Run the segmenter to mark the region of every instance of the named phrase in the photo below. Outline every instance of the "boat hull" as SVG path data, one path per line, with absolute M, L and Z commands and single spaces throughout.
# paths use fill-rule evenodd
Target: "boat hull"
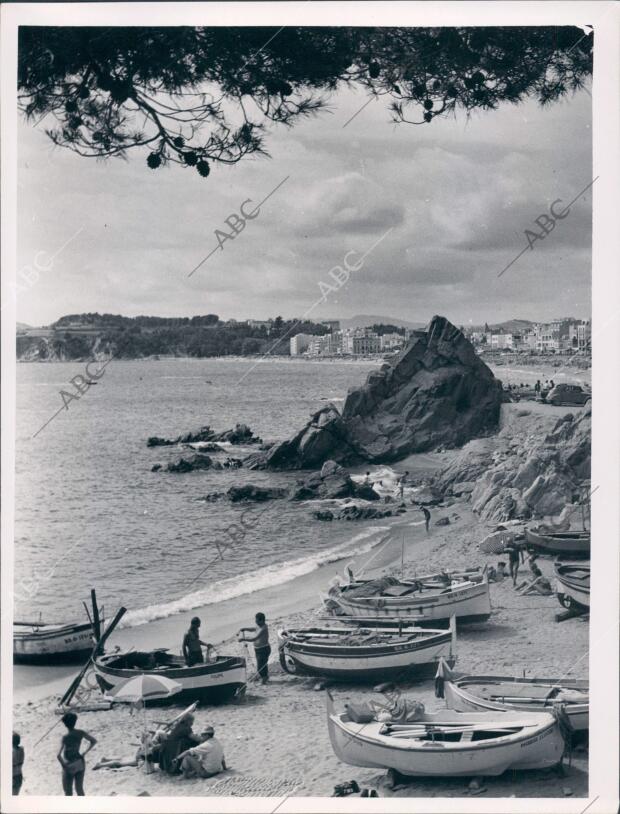
M 346 596 L 346 591 L 330 597 L 345 614 L 352 616 L 405 619 L 412 622 L 417 617 L 425 623 L 448 619 L 455 615 L 460 622 L 486 621 L 491 615 L 491 607 L 488 581 L 484 579 L 481 583 L 468 585 L 445 593 L 433 593 L 392 597 L 370 597 L 350 598 Z
M 247 682 L 246 660 L 238 657 L 221 657 L 217 662 L 200 664 L 191 667 L 177 666 L 154 670 L 116 667 L 106 664 L 106 656 L 94 659 L 94 667 L 96 679 L 102 692 L 107 693 L 126 680 L 142 674 L 168 678 L 181 684 L 182 690 L 170 698 L 168 702 L 199 701 L 203 703 L 217 704 L 232 700 L 242 692 Z M 150 703 L 164 703 L 166 700 Z
M 460 712 L 513 712 L 520 710 L 531 712 L 550 712 L 553 705 L 551 701 L 547 704 L 522 702 L 512 703 L 505 703 L 481 697 L 468 690 L 467 686 L 461 686 L 459 681 L 453 682 L 447 681 L 443 687 L 448 708 Z M 570 722 L 571 727 L 575 732 L 586 731 L 589 727 L 589 703 L 582 704 L 567 704 L 564 708 Z M 521 682 L 517 681 L 513 678 L 489 677 L 495 680 L 515 683 L 515 696 L 520 692 L 526 692 L 528 685 L 540 686 L 540 682 L 533 680 Z M 560 680 L 548 679 L 544 681 L 550 685 L 556 683 L 569 688 L 584 684 L 587 688 L 587 682 L 568 682 Z M 475 677 L 478 682 L 484 681 L 485 676 Z
M 13 654 L 15 663 L 30 663 L 51 664 L 65 662 L 85 661 L 87 656 L 92 652 L 94 644 L 93 635 L 93 629 L 90 623 L 77 625 L 53 626 L 43 626 L 37 629 L 14 630 L 13 637 Z
M 556 563 L 555 566 L 556 590 L 559 602 L 565 607 L 570 607 L 581 612 L 588 612 L 590 608 L 590 590 L 589 579 L 585 580 L 579 580 L 572 575 L 572 572 L 583 570 L 583 569 Z
M 392 769 L 405 776 L 418 777 L 499 776 L 509 768 L 522 770 L 550 768 L 561 761 L 564 750 L 564 741 L 557 722 L 551 715 L 535 715 L 539 722 L 525 727 L 522 733 L 493 741 L 470 743 L 449 743 L 427 740 L 415 744 L 410 741 L 382 736 L 379 732 L 380 724 L 353 724 L 342 721 L 345 716 L 328 713 L 328 727 L 331 743 L 337 757 L 343 762 L 354 766 L 381 769 Z M 498 715 L 479 714 L 464 716 L 467 720 L 491 720 L 499 727 Z
M 398 644 L 388 644 L 382 647 L 362 647 L 358 646 L 340 647 L 305 644 L 289 640 L 283 643 L 280 650 L 281 663 L 286 672 L 319 675 L 339 680 L 351 680 L 361 682 L 379 681 L 398 676 L 413 678 L 423 678 L 434 675 L 439 659 L 443 657 L 453 663 L 453 644 L 452 633 L 448 631 L 418 642 Z
M 574 557 L 590 557 L 590 534 L 582 534 L 578 532 L 571 534 L 570 532 L 566 533 L 548 534 L 539 533 L 532 529 L 526 529 L 525 532 L 526 541 L 528 545 L 541 553 L 552 555 L 568 555 Z

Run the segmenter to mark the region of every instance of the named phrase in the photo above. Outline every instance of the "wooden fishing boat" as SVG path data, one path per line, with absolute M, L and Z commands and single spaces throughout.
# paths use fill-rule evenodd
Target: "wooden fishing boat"
M 589 612 L 590 604 L 590 564 L 579 564 L 563 563 L 558 561 L 554 563 L 554 567 L 556 583 L 556 592 L 559 602 L 565 607 L 582 613 Z
M 13 654 L 15 663 L 32 663 L 51 664 L 61 662 L 79 661 L 86 658 L 93 648 L 94 642 L 94 632 L 92 623 L 71 624 L 15 621 L 13 625 Z
M 453 582 L 447 587 L 440 585 L 426 588 L 419 583 L 396 583 L 383 588 L 379 587 L 377 593 L 373 595 L 363 594 L 369 590 L 369 583 L 360 587 L 355 584 L 334 587 L 324 599 L 325 606 L 332 615 L 403 618 L 411 621 L 417 618 L 427 623 L 456 616 L 460 621 L 482 621 L 489 618 L 491 611 L 488 577 L 485 571 L 480 582 L 474 583 L 468 580 L 461 582 Z
M 331 627 L 318 627 L 278 631 L 280 651 L 280 662 L 284 670 L 291 674 L 305 673 L 338 679 L 364 682 L 382 680 L 395 676 L 422 678 L 432 675 L 440 658 L 445 657 L 453 663 L 456 645 L 456 623 L 453 616 L 450 630 L 409 629 L 400 631 L 396 628 Z
M 448 708 L 461 712 L 489 712 L 493 711 L 510 712 L 521 710 L 529 712 L 543 712 L 552 711 L 554 704 L 562 703 L 572 730 L 577 731 L 587 730 L 589 725 L 589 682 L 583 679 L 551 678 L 524 678 L 487 675 L 475 676 L 466 675 L 458 678 L 450 677 L 444 682 L 443 690 Z
M 541 769 L 557 765 L 562 759 L 565 743 L 557 716 L 551 713 L 501 712 L 461 713 L 446 709 L 436 713 L 424 713 L 418 721 L 407 724 L 394 724 L 377 722 L 357 723 L 350 720 L 348 712 L 336 713 L 331 695 L 327 692 L 327 717 L 329 736 L 335 753 L 339 760 L 350 765 L 380 769 L 392 769 L 405 776 L 450 777 L 465 776 L 498 776 L 508 769 Z
M 540 532 L 532 528 L 526 528 L 525 535 L 527 545 L 543 554 L 558 555 L 566 555 L 576 557 L 590 557 L 590 531 Z
M 96 680 L 104 694 L 128 679 L 140 674 L 151 674 L 168 678 L 181 684 L 183 689 L 171 699 L 174 701 L 199 701 L 207 703 L 221 703 L 235 698 L 243 691 L 247 682 L 246 663 L 244 658 L 233 656 L 218 656 L 215 660 L 187 667 L 182 657 L 170 654 L 166 648 L 149 651 L 134 651 L 118 652 L 94 657 L 93 662 Z

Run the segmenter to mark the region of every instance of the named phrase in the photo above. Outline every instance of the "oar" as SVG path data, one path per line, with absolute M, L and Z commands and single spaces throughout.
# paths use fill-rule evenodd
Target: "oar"
M 495 726 L 488 724 L 464 724 L 461 726 L 449 727 L 445 728 L 440 726 L 427 727 L 423 725 L 419 726 L 413 725 L 408 729 L 400 728 L 389 732 L 395 736 L 405 735 L 410 732 L 421 731 L 430 734 L 437 734 L 441 733 L 445 734 L 466 731 L 514 731 L 523 728 L 523 724 L 515 723 L 517 724 L 508 724 Z
M 96 598 L 96 594 L 95 589 L 91 589 L 91 599 L 93 611 L 93 627 L 96 641 L 101 638 L 101 627 L 99 611 Z
M 474 726 L 481 726 L 488 729 L 494 729 L 493 725 L 481 723 L 474 723 L 470 724 L 462 722 L 436 722 L 438 723 L 419 721 L 421 722 L 415 722 L 399 724 L 395 723 L 385 722 L 386 727 L 396 730 L 406 730 L 412 728 L 421 727 L 439 729 L 456 727 L 459 728 Z M 509 727 L 520 727 L 533 725 L 531 721 L 527 722 L 521 721 L 511 721 Z M 500 714 L 505 716 L 507 714 L 503 712 Z M 498 720 L 498 723 L 501 727 L 501 723 Z
M 101 637 L 96 643 L 90 656 L 78 675 L 75 678 L 60 701 L 60 705 L 66 704 L 73 696 L 96 655 L 103 649 L 103 645 L 127 610 L 126 608 L 121 607 L 108 627 Z

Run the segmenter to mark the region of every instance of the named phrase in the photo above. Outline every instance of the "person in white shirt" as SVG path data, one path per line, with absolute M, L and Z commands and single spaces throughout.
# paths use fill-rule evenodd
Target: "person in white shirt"
M 223 748 L 220 742 L 214 737 L 214 730 L 213 726 L 207 726 L 201 736 L 202 742 L 196 746 L 192 747 L 179 755 L 177 760 L 181 762 L 181 768 L 184 778 L 188 779 L 197 777 L 206 778 L 219 774 L 227 768 L 225 761 Z

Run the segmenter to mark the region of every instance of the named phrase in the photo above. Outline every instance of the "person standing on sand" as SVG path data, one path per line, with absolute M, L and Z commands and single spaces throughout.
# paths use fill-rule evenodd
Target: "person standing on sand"
M 199 629 L 201 625 L 201 620 L 197 617 L 193 617 L 189 628 L 184 637 L 182 645 L 182 651 L 187 666 L 190 667 L 196 664 L 203 663 L 204 659 L 202 651 L 203 646 L 210 649 L 213 645 L 201 641 L 199 634 Z
M 520 561 L 520 557 L 522 562 L 524 561 L 524 557 L 522 549 L 521 550 L 512 539 L 504 545 L 504 553 L 507 553 L 509 558 L 509 569 L 513 582 L 513 586 L 516 587 L 516 583 Z
M 420 509 L 423 512 L 425 520 L 425 527 L 427 535 L 429 533 L 429 529 L 431 517 L 430 511 L 424 506 L 421 506 Z
M 253 642 L 257 667 L 257 674 L 260 678 L 261 684 L 265 684 L 269 682 L 268 663 L 271 652 L 271 648 L 269 644 L 269 633 L 264 613 L 258 612 L 255 617 L 256 628 L 241 628 L 239 632 L 240 636 L 239 641 Z M 254 636 L 247 637 L 240 635 L 244 633 L 254 633 Z
M 23 781 L 22 769 L 25 758 L 25 753 L 24 748 L 20 745 L 21 741 L 21 736 L 16 732 L 12 732 L 12 794 L 16 796 L 19 795 Z
M 84 730 L 76 729 L 77 717 L 75 713 L 70 712 L 63 715 L 61 719 L 68 731 L 61 739 L 61 746 L 57 758 L 62 766 L 62 783 L 65 796 L 73 796 L 73 789 L 74 785 L 77 796 L 84 796 L 85 756 L 96 744 L 97 740 Z M 87 740 L 89 744 L 83 753 L 79 752 L 82 740 Z

